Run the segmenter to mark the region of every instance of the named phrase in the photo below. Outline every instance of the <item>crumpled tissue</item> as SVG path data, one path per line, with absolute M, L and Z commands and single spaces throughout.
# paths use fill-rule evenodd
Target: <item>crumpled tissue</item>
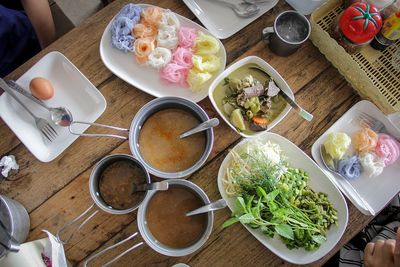
M 1 158 L 0 163 L 1 175 L 5 177 L 8 177 L 9 172 L 13 169 L 13 170 L 17 170 L 19 169 L 19 165 L 17 163 L 15 159 L 15 156 L 11 155 L 7 156 L 3 156 L 5 157 Z

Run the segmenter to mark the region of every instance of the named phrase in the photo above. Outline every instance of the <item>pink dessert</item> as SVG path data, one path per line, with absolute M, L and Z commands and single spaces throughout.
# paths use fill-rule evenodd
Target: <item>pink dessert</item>
M 399 158 L 400 154 L 400 145 L 394 138 L 389 135 L 385 134 L 379 134 L 377 144 L 375 150 L 376 154 L 382 159 L 386 167 L 392 164 Z

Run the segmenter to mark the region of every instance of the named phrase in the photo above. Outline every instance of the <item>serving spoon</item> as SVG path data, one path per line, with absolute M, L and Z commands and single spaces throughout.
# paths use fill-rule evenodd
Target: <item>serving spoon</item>
M 132 194 L 137 192 L 140 191 L 147 191 L 151 190 L 160 191 L 164 191 L 168 190 L 169 186 L 169 184 L 165 181 L 161 181 L 163 182 L 158 182 L 142 184 L 133 184 Z
M 279 90 L 278 94 L 283 97 L 288 104 L 293 107 L 293 109 L 297 111 L 300 116 L 304 119 L 308 121 L 310 121 L 313 119 L 313 115 L 305 110 L 293 99 L 285 92 L 281 89 L 282 90 Z M 257 70 L 268 76 L 270 76 L 265 70 L 259 67 L 255 66 L 248 68 L 251 69 Z
M 375 212 L 369 204 L 357 191 L 347 179 L 347 178 L 343 176 L 340 172 L 337 171 L 336 167 L 336 163 L 334 159 L 326 152 L 324 145 L 320 145 L 320 154 L 321 160 L 323 164 L 329 171 L 334 173 L 338 175 L 347 186 L 351 189 L 352 193 L 352 194 L 348 192 L 349 196 L 350 195 L 354 194 L 358 199 L 358 200 L 362 202 L 363 206 L 372 214 L 370 215 L 375 215 Z M 347 189 L 343 187 L 342 188 L 347 191 Z
M 181 134 L 180 137 L 181 139 L 189 136 L 202 131 L 206 130 L 210 128 L 215 127 L 219 125 L 219 121 L 217 118 L 213 118 L 206 121 L 205 121 L 197 126 Z
M 207 213 L 207 212 L 221 209 L 226 207 L 227 205 L 226 201 L 224 199 L 220 199 L 216 201 L 201 207 L 186 213 L 186 216 L 191 216 L 203 213 Z
M 6 81 L 7 84 L 13 89 L 31 100 L 40 105 L 49 111 L 51 119 L 56 125 L 63 127 L 67 127 L 72 123 L 73 119 L 72 113 L 65 107 L 60 107 L 52 108 L 54 107 L 49 107 L 44 103 L 35 97 L 25 90 L 14 81 Z

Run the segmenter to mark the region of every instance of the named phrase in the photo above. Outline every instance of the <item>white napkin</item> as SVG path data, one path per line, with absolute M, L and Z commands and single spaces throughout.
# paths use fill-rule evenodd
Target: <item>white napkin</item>
M 15 159 L 15 156 L 11 155 L 7 156 L 4 156 L 0 161 L 0 170 L 2 167 L 1 173 L 4 177 L 8 177 L 8 174 L 11 169 L 17 170 L 19 169 L 19 165 L 17 163 Z
M 64 249 L 62 244 L 59 242 L 57 238 L 48 231 L 46 230 L 41 230 L 47 234 L 49 239 L 50 243 L 47 243 L 44 249 L 43 254 L 45 256 L 50 259 L 52 267 L 68 267 Z

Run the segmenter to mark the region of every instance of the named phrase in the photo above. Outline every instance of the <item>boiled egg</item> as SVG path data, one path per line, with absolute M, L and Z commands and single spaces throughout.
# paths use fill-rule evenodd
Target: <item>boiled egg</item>
M 54 89 L 50 81 L 42 77 L 34 77 L 30 82 L 29 87 L 32 94 L 32 95 L 41 100 L 47 100 L 53 97 L 54 95 Z

